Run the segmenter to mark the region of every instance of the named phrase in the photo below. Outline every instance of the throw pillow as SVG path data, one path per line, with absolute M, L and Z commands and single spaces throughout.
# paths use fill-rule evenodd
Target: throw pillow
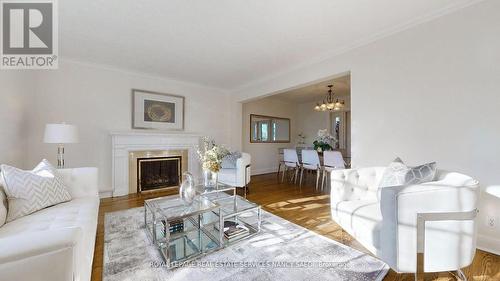
M 436 174 L 436 162 L 429 163 L 413 167 L 410 167 L 404 164 L 404 163 L 399 157 L 392 161 L 386 169 L 382 177 L 381 181 L 379 185 L 380 188 L 391 186 L 396 186 L 418 184 L 431 181 L 433 180 Z
M 27 171 L 6 165 L 0 166 L 2 176 L 5 182 L 5 192 L 7 196 L 8 204 L 8 209 L 6 222 L 9 222 L 47 207 L 71 200 L 71 197 L 60 176 L 57 171 L 48 161 L 44 159 L 31 171 Z
M 242 155 L 241 152 L 232 152 L 224 157 L 222 161 L 221 167 L 227 169 L 235 169 L 236 167 L 237 159 L 241 158 Z

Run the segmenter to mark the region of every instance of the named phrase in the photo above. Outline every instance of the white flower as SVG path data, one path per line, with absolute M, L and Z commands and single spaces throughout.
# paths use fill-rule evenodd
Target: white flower
M 328 135 L 328 130 L 326 129 L 320 129 L 317 134 L 319 138 L 323 138 Z

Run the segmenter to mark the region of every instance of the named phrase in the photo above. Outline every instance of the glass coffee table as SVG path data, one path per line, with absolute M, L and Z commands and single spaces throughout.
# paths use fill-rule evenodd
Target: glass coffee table
M 236 196 L 236 187 L 220 183 L 219 184 L 218 182 L 216 187 L 206 187 L 202 184 L 196 184 L 195 186 L 195 190 L 197 195 L 205 195 L 217 193 L 222 193 L 220 192 L 232 194 L 234 196 Z M 197 181 L 202 183 L 202 180 Z
M 195 257 L 215 251 L 221 247 L 220 238 L 215 226 L 219 224 L 219 220 L 217 216 L 212 215 L 212 211 L 218 211 L 220 206 L 203 197 L 197 197 L 191 205 L 185 205 L 183 201 L 176 195 L 146 200 L 144 204 L 145 208 L 145 224 L 148 235 L 153 243 L 160 251 L 168 266 L 174 263 L 179 263 L 188 261 Z
M 246 230 L 245 232 L 233 237 L 228 237 L 224 231 L 219 231 L 219 240 L 222 245 L 228 245 L 250 237 L 258 233 L 261 227 L 261 206 L 249 201 L 241 196 L 230 196 L 225 193 L 216 193 L 212 194 L 208 194 L 204 196 L 211 201 L 218 204 L 220 207 L 218 211 L 219 226 L 224 226 L 228 222 L 240 225 Z
M 185 205 L 178 195 L 169 196 L 145 200 L 145 224 L 148 235 L 153 243 L 159 250 L 168 267 L 176 267 L 182 263 L 212 252 L 257 234 L 260 230 L 261 224 L 261 207 L 237 195 L 234 187 L 220 185 L 219 188 L 203 190 L 200 186 L 197 191 L 198 196 L 191 205 Z

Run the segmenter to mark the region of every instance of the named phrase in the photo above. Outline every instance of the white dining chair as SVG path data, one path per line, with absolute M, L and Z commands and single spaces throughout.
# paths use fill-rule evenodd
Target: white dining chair
M 303 174 L 304 170 L 309 170 L 316 171 L 316 189 L 318 189 L 319 180 L 322 169 L 321 170 L 321 165 L 318 153 L 316 150 L 310 150 L 304 149 L 301 154 L 302 156 L 301 174 L 300 179 L 299 185 L 301 186 L 302 184 Z
M 324 151 L 323 154 L 323 174 L 321 186 L 322 191 L 324 189 L 325 181 L 327 176 L 327 172 L 329 175 L 333 170 L 344 169 L 345 169 L 346 165 L 346 164 L 340 151 Z
M 293 176 L 290 178 L 296 183 L 298 175 L 298 173 L 300 169 L 300 164 L 298 158 L 297 151 L 294 149 L 284 149 L 283 152 L 284 157 L 283 160 L 284 168 L 282 174 L 282 182 L 284 182 L 285 174 L 291 169 L 295 170 L 294 171 Z
M 278 151 L 278 169 L 277 173 L 278 183 L 280 179 L 280 175 L 281 167 L 284 166 L 284 148 L 279 148 Z

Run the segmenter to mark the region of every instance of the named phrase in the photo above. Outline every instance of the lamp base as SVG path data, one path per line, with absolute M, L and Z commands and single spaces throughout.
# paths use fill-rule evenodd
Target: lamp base
M 64 147 L 63 145 L 59 145 L 58 147 L 57 160 L 57 168 L 60 169 L 64 168 L 65 163 L 64 160 Z

